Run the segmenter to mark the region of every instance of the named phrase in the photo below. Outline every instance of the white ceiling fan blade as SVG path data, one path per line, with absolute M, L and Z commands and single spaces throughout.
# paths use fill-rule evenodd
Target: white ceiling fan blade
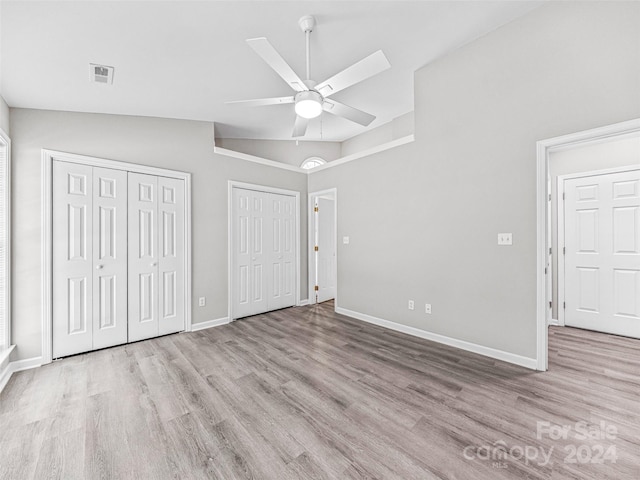
M 297 116 L 296 119 L 293 130 L 292 137 L 300 137 L 305 135 L 309 120 L 300 116 Z
M 315 89 L 325 97 L 327 97 L 335 93 L 371 77 L 391 67 L 389 62 L 383 52 L 379 50 L 328 79 L 318 84 Z
M 261 38 L 248 39 L 246 41 L 262 59 L 297 92 L 309 90 L 304 83 L 268 41 L 265 37 L 259 37 Z
M 323 110 L 334 115 L 345 118 L 361 125 L 368 126 L 376 118 L 375 116 L 333 100 L 325 100 L 323 106 Z
M 288 97 L 278 97 L 257 99 L 234 101 L 225 102 L 225 104 L 242 104 L 246 106 L 263 106 L 283 104 L 290 104 L 294 103 L 294 99 L 293 95 Z

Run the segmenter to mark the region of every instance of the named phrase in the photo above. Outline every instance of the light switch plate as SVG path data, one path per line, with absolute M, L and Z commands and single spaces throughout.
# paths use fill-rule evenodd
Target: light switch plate
M 498 236 L 498 245 L 512 245 L 512 233 L 499 233 Z
M 343 244 L 349 244 L 350 241 L 349 236 L 344 236 L 343 239 Z

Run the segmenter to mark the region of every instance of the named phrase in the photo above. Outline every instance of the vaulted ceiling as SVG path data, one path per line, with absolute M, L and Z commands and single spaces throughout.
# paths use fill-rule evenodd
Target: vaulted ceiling
M 278 2 L 264 1 L 71 1 L 1 1 L 0 6 L 0 92 L 11 107 L 164 117 L 216 122 L 218 136 L 231 138 L 290 139 L 295 116 L 292 104 L 253 108 L 223 103 L 232 100 L 292 95 L 288 85 L 247 46 L 244 39 L 265 36 L 300 76 L 305 74 L 305 39 L 297 20 L 305 14 L 313 14 L 318 22 L 311 39 L 311 76 L 319 82 L 382 48 L 393 68 L 335 95 L 335 99 L 377 116 L 369 130 L 413 110 L 413 72 L 452 50 L 534 9 L 540 2 L 506 1 L 412 1 L 361 1 L 345 2 L 313 1 Z M 305 140 L 341 141 L 367 130 L 363 126 L 326 114 L 312 121 Z M 89 82 L 89 63 L 115 66 L 113 86 L 100 85 Z

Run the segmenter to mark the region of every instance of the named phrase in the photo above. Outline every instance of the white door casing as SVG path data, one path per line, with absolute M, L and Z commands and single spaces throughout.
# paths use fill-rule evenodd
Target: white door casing
M 60 357 L 127 342 L 126 204 L 127 200 L 127 180 L 125 172 L 64 162 L 53 162 L 53 357 Z
M 335 220 L 335 208 L 334 200 L 321 197 L 316 200 L 317 209 L 316 214 L 316 244 L 319 248 L 316 252 L 316 268 L 317 302 L 323 302 L 335 298 L 336 290 L 336 243 Z
M 604 174 L 564 180 L 564 200 L 565 286 L 565 325 L 640 338 L 640 169 L 627 172 Z
M 230 195 L 230 223 L 231 317 L 235 319 L 295 305 L 297 301 L 297 214 L 296 210 L 297 197 L 289 195 L 236 187 L 232 187 Z

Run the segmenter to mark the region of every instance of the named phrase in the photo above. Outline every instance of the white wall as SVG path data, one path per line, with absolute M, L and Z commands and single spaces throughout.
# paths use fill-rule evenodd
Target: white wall
M 7 104 L 2 96 L 0 96 L 0 128 L 10 137 L 10 110 Z
M 227 316 L 227 208 L 228 180 L 233 180 L 282 188 L 301 192 L 301 251 L 306 253 L 306 199 L 307 175 L 213 154 L 214 137 L 212 124 L 203 122 L 109 115 L 75 113 L 19 109 L 11 109 L 11 124 L 13 160 L 13 320 L 12 324 L 13 342 L 17 347 L 13 354 L 13 361 L 41 355 L 41 303 L 40 299 L 41 269 L 40 253 L 41 249 L 41 148 L 49 149 L 184 171 L 192 173 L 193 275 L 193 324 Z M 306 255 L 302 254 L 301 293 L 303 299 L 307 297 L 307 278 Z M 207 307 L 198 307 L 196 299 L 201 296 L 207 296 Z
M 341 154 L 341 144 L 336 142 L 304 141 L 300 140 L 297 146 L 295 140 L 288 141 L 278 140 L 262 140 L 218 138 L 215 146 L 271 160 L 285 163 L 299 167 L 305 159 L 314 156 L 318 156 L 328 162 L 340 158 Z
M 574 148 L 553 152 L 549 155 L 549 172 L 552 188 L 551 214 L 552 236 L 552 252 L 557 252 L 552 257 L 553 289 L 553 309 L 552 314 L 554 319 L 558 319 L 558 260 L 561 247 L 558 244 L 558 204 L 557 189 L 558 175 L 586 172 L 633 165 L 640 166 L 640 136 L 635 136 L 627 136 L 602 143 Z
M 552 2 L 417 71 L 415 77 L 415 142 L 310 175 L 309 192 L 338 187 L 338 237 L 350 235 L 350 245 L 338 244 L 338 306 L 532 359 L 536 354 L 536 141 L 640 117 L 640 4 L 631 2 Z M 500 247 L 496 245 L 498 232 L 513 232 L 514 246 Z M 424 314 L 424 302 L 432 303 L 433 315 Z M 416 310 L 407 310 L 407 299 L 416 300 Z

